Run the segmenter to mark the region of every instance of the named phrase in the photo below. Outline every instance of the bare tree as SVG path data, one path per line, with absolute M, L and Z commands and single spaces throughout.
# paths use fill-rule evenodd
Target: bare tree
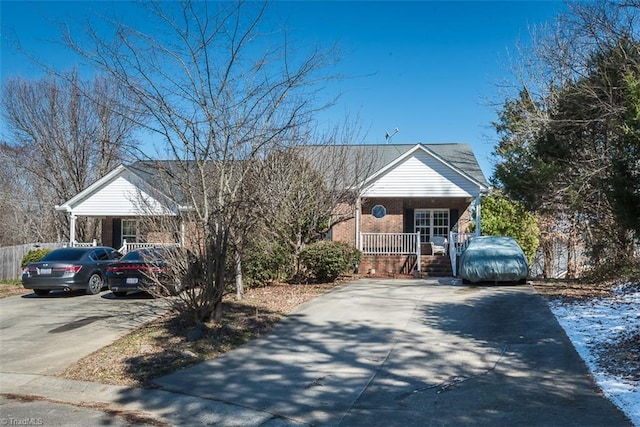
M 33 214 L 28 220 L 38 221 L 42 218 L 52 219 L 50 225 L 38 228 L 44 235 L 40 236 L 43 240 L 58 239 L 68 235 L 68 218 L 55 215 L 54 206 L 71 198 L 121 162 L 124 152 L 134 144 L 131 138 L 134 127 L 133 123 L 121 113 L 120 106 L 126 105 L 126 93 L 112 81 L 98 77 L 90 81 L 82 81 L 75 71 L 31 81 L 16 77 L 8 79 L 3 86 L 2 114 L 8 129 L 10 141 L 4 151 L 12 153 L 6 160 L 20 173 L 15 178 L 22 181 L 22 188 L 30 190 L 30 202 L 39 204 L 24 211 Z M 78 225 L 78 238 L 83 239 L 93 238 L 99 235 L 96 229 L 98 221 L 86 221 Z
M 50 214 L 44 214 L 51 199 L 46 193 L 41 197 L 34 197 L 34 194 L 38 194 L 38 186 L 32 182 L 32 177 L 19 168 L 16 159 L 23 156 L 23 150 L 4 144 L 0 144 L 0 162 L 3 166 L 0 170 L 0 246 L 23 244 L 27 242 L 43 242 L 49 240 L 50 236 L 54 236 L 55 232 Z
M 266 5 L 237 2 L 186 2 L 149 2 L 143 4 L 154 29 L 154 34 L 144 33 L 134 25 L 128 25 L 121 21 L 113 22 L 115 36 L 109 41 L 90 28 L 79 39 L 69 30 L 66 38 L 68 45 L 92 64 L 123 85 L 142 107 L 146 117 L 139 123 L 162 140 L 166 154 L 172 161 L 157 163 L 158 183 L 167 182 L 166 188 L 180 205 L 180 216 L 191 237 L 191 250 L 201 268 L 197 300 L 192 302 L 197 321 L 220 320 L 222 313 L 222 297 L 225 291 L 225 277 L 235 224 L 254 221 L 254 217 L 247 214 L 253 198 L 248 177 L 255 174 L 254 168 L 271 153 L 297 144 L 292 133 L 311 122 L 313 112 L 324 104 L 318 104 L 320 85 L 326 76 L 319 72 L 333 61 L 333 54 L 317 49 L 307 54 L 295 51 L 285 38 L 273 44 L 273 37 L 260 37 L 261 25 Z
M 245 215 L 256 215 L 256 220 L 249 223 L 243 222 L 234 227 L 233 235 L 236 258 L 236 287 L 240 297 L 242 284 L 240 261 L 248 248 L 252 251 L 270 251 L 285 248 L 295 265 L 291 265 L 285 270 L 299 271 L 298 255 L 305 245 L 325 238 L 334 225 L 352 219 L 366 178 L 372 174 L 377 154 L 374 150 L 359 150 L 357 144 L 362 142 L 363 135 L 357 121 L 346 117 L 343 123 L 323 133 L 314 132 L 311 136 L 305 129 L 300 129 L 296 138 L 301 142 L 292 148 L 281 151 L 271 152 L 250 177 L 253 187 L 253 201 Z M 314 141 L 314 145 L 305 145 L 304 141 Z

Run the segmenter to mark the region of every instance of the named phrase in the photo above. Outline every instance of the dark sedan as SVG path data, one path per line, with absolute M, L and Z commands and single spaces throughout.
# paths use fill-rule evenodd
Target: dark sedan
M 104 279 L 107 266 L 122 256 L 119 252 L 110 247 L 71 247 L 54 250 L 46 255 L 38 262 L 29 263 L 23 270 L 22 281 L 24 288 L 33 290 L 37 295 L 43 296 L 54 290 L 62 290 L 66 291 L 77 290 L 85 290 L 87 294 L 96 295 L 106 286 Z
M 128 252 L 117 262 L 110 265 L 106 271 L 106 277 L 109 288 L 116 297 L 124 297 L 129 292 L 136 292 L 143 291 L 158 294 L 178 294 L 182 288 L 178 273 L 174 267 L 179 262 L 181 255 L 177 248 L 151 247 Z

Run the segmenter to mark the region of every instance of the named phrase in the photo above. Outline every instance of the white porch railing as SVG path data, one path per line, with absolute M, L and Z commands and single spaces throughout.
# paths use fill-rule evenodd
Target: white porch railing
M 128 252 L 133 250 L 151 247 L 179 247 L 181 243 L 162 243 L 158 242 L 136 243 L 129 243 L 123 240 L 123 244 L 117 251 L 125 255 Z M 98 246 L 97 242 L 94 238 L 93 242 L 77 242 L 65 243 L 63 247 L 89 247 Z
M 415 254 L 417 258 L 417 271 L 420 272 L 421 260 L 420 238 L 419 233 L 360 233 L 360 237 L 359 248 L 363 254 L 374 255 L 411 255 Z
M 160 243 L 156 242 L 136 243 L 129 243 L 124 239 L 122 246 L 118 251 L 123 254 L 125 254 L 130 251 L 140 249 L 152 247 L 178 247 L 181 245 L 178 243 Z
M 97 241 L 95 238 L 92 242 L 75 242 L 77 241 L 72 242 L 68 242 L 64 244 L 64 247 L 91 247 L 98 246 Z
M 471 238 L 476 235 L 473 233 L 461 233 L 453 231 L 449 233 L 449 254 L 451 262 L 452 270 L 454 276 L 457 276 L 457 262 L 458 258 L 466 249 L 468 245 Z

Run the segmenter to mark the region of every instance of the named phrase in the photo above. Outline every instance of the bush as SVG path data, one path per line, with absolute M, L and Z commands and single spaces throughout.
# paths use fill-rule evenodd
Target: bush
M 252 247 L 243 263 L 245 284 L 249 287 L 265 285 L 275 282 L 286 280 L 291 274 L 293 265 L 292 256 L 283 246 L 274 243 L 268 247 Z
M 533 214 L 527 211 L 522 203 L 516 202 L 509 199 L 498 191 L 494 191 L 489 195 L 482 198 L 481 205 L 482 212 L 481 225 L 481 234 L 491 236 L 509 236 L 514 238 L 522 248 L 530 265 L 532 266 L 539 243 L 539 228 L 536 219 Z M 468 229 L 469 233 L 475 231 L 475 223 L 471 223 Z
M 300 252 L 300 260 L 310 273 L 314 275 L 319 282 L 329 282 L 334 281 L 340 274 L 353 270 L 355 266 L 360 260 L 361 252 L 347 243 L 337 242 L 319 241 L 308 246 Z
M 25 268 L 28 263 L 40 261 L 43 257 L 51 251 L 51 249 L 46 249 L 34 249 L 29 251 L 23 258 L 21 264 L 21 268 Z

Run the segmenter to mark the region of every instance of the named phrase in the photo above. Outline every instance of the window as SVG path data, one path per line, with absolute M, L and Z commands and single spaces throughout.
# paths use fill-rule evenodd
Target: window
M 420 243 L 426 243 L 430 240 L 431 220 L 430 211 L 426 210 L 416 210 L 414 216 L 415 214 L 415 232 L 420 233 Z
M 142 226 L 141 221 L 133 219 L 122 219 L 122 239 L 127 241 L 129 243 L 143 243 L 142 232 L 141 230 Z
M 449 210 L 438 210 L 416 209 L 414 213 L 414 220 L 415 232 L 420 232 L 420 239 L 421 243 L 426 243 L 430 241 L 432 237 L 439 236 L 448 237 L 449 229 Z
M 449 210 L 433 210 L 432 213 L 433 222 L 432 236 L 442 236 L 448 239 L 449 227 Z
M 387 211 L 386 210 L 385 206 L 381 205 L 377 205 L 373 206 L 372 211 L 371 211 L 374 218 L 380 219 L 386 216 Z

